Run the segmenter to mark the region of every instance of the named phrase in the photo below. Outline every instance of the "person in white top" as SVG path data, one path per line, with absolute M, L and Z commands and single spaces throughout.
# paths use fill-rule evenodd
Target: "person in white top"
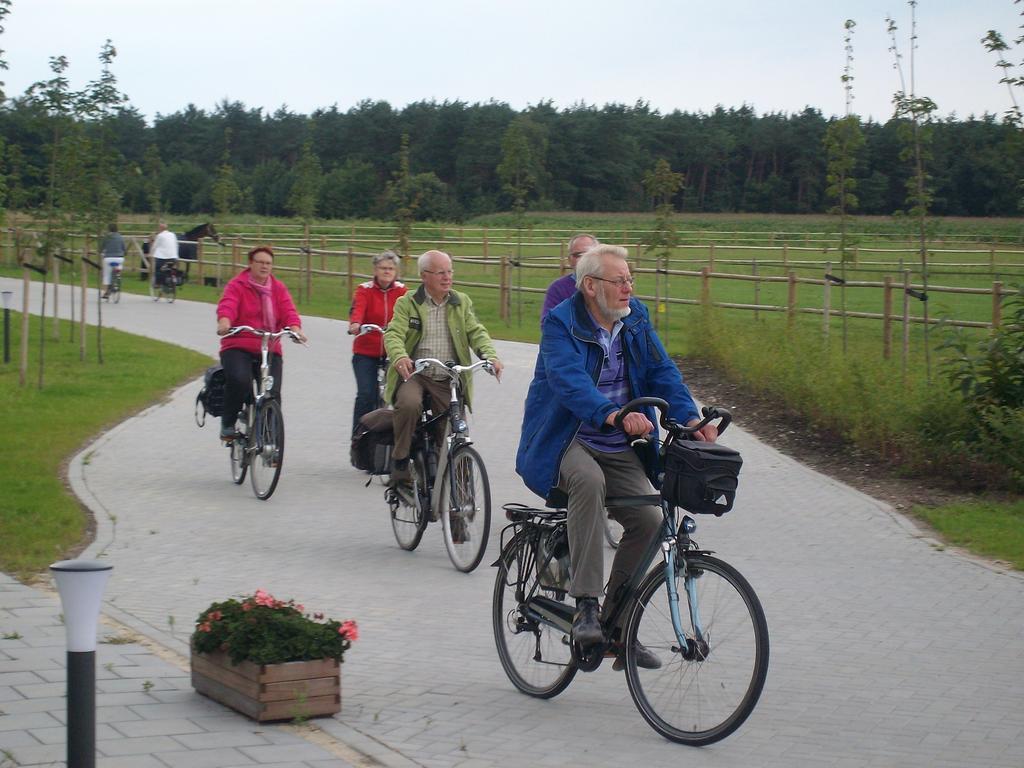
M 178 241 L 176 235 L 168 230 L 166 222 L 159 222 L 158 231 L 153 241 L 153 245 L 150 254 L 154 261 L 154 284 L 157 284 L 162 273 L 162 268 L 166 263 L 176 261 L 178 257 Z

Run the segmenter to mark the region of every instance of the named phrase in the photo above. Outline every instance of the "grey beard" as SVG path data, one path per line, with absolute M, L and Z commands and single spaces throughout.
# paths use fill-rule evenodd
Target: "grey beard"
M 611 309 L 607 302 L 603 293 L 598 292 L 596 296 L 598 306 L 605 319 L 613 322 L 621 320 L 630 314 L 631 309 L 628 305 L 624 308 L 620 309 Z

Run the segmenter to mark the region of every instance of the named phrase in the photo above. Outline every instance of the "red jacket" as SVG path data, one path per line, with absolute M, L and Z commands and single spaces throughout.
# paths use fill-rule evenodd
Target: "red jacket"
M 359 285 L 356 290 L 349 318 L 350 323 L 369 323 L 386 327 L 393 317 L 395 302 L 408 291 L 407 287 L 397 279 L 386 289 L 381 288 L 374 279 Z M 386 356 L 383 341 L 383 333 L 370 333 L 356 338 L 353 343 L 353 353 L 379 358 Z
M 246 325 L 263 330 L 262 302 L 259 293 L 249 284 L 250 270 L 246 269 L 228 283 L 217 307 L 217 318 L 226 317 L 233 326 Z M 268 277 L 271 281 L 276 323 L 277 327 L 269 330 L 279 331 L 285 327 L 301 328 L 301 320 L 286 285 L 272 276 Z M 221 339 L 221 350 L 236 348 L 244 349 L 258 355 L 261 348 L 261 339 L 246 332 Z M 270 352 L 282 354 L 281 343 L 278 339 L 271 347 Z

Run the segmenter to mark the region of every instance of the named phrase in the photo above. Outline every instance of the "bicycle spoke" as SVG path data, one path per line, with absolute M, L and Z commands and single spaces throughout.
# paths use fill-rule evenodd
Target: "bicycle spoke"
M 477 567 L 485 553 L 490 527 L 490 490 L 485 468 L 481 459 L 474 449 L 464 446 L 454 451 L 450 475 L 448 470 L 443 474 L 440 503 L 447 505 L 442 514 L 446 547 L 453 564 L 459 570 L 468 573 Z M 450 489 L 451 475 L 455 479 Z

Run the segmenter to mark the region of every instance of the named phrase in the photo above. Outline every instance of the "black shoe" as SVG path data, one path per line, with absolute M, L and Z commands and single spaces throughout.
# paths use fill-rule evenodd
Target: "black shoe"
M 572 631 L 572 638 L 583 650 L 599 645 L 604 642 L 604 634 L 600 623 L 598 602 L 597 598 L 585 597 L 577 599 L 577 609 L 573 620 Z
M 648 669 L 661 669 L 662 663 L 656 654 L 638 642 L 635 642 L 634 647 L 637 667 Z M 616 657 L 612 667 L 614 671 L 622 671 L 625 667 L 625 648 L 623 644 L 619 643 L 614 643 L 611 647 L 609 652 Z

